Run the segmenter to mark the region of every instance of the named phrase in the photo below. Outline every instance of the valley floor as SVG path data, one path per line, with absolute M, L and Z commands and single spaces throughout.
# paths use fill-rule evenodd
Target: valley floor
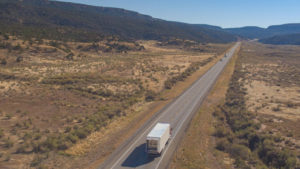
M 180 41 L 181 45 L 174 46 L 153 41 L 125 42 L 113 39 L 92 43 L 65 42 L 44 40 L 22 40 L 12 36 L 7 39 L 1 36 L 0 53 L 0 152 L 0 168 L 84 168 L 89 164 L 97 166 L 123 141 L 127 138 L 156 111 L 160 109 L 171 100 L 177 96 L 219 59 L 222 53 L 232 45 L 230 44 L 202 44 Z

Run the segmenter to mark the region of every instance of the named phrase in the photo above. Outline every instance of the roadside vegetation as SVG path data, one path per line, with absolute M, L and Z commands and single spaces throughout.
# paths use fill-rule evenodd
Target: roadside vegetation
M 253 44 L 245 44 L 242 49 L 233 75 L 226 95 L 226 99 L 225 103 L 220 105 L 215 111 L 213 115 L 218 119 L 214 136 L 217 137 L 216 149 L 228 153 L 235 160 L 234 164 L 238 168 L 295 168 L 299 167 L 299 150 L 285 144 L 289 139 L 284 135 L 271 128 L 266 127 L 268 125 L 263 117 L 264 112 L 260 110 L 262 114 L 252 111 L 247 103 L 250 99 L 248 88 L 245 86 L 254 78 L 260 78 L 259 74 L 253 74 L 252 70 L 246 68 L 245 64 L 251 64 L 256 63 L 263 59 L 265 64 L 268 62 L 263 53 L 259 53 L 265 51 L 260 51 L 264 46 L 255 47 L 258 56 L 254 58 L 249 58 L 248 54 L 250 50 L 254 52 Z M 272 78 L 273 81 L 268 80 L 269 83 L 273 83 L 276 78 Z M 284 59 L 292 59 L 292 56 L 288 56 Z M 271 111 L 281 111 L 275 108 Z M 264 76 L 265 80 L 270 76 Z M 288 70 L 286 70 L 283 74 L 288 73 Z M 274 117 L 270 116 L 268 117 L 274 119 Z M 273 123 L 277 123 L 274 120 Z M 294 139 L 298 139 L 296 136 Z
M 212 61 L 212 60 L 216 58 L 216 54 L 215 56 L 209 58 L 203 61 L 197 62 L 192 63 L 185 71 L 180 74 L 176 76 L 174 76 L 166 80 L 164 85 L 166 89 L 170 89 L 179 81 L 183 81 L 189 76 L 196 71 L 201 67 Z

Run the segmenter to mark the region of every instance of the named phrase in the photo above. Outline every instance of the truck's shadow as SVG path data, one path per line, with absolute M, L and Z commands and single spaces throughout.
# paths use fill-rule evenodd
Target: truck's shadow
M 123 167 L 132 167 L 134 168 L 139 166 L 144 165 L 151 162 L 156 158 L 154 157 L 148 156 L 146 152 L 145 153 L 146 145 L 145 143 L 144 143 L 135 148 L 134 150 L 122 164 Z

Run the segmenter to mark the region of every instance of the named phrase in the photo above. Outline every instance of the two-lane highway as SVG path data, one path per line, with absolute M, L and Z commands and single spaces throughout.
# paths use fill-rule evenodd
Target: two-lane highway
M 235 52 L 235 51 L 240 44 L 239 42 L 233 46 L 226 55 L 228 57 L 224 57 L 212 67 L 190 87 L 172 102 L 165 107 L 165 108 L 158 112 L 146 123 L 128 140 L 114 152 L 112 154 L 99 168 L 104 169 L 134 168 L 157 169 L 166 168 L 171 158 L 187 127 L 193 116 L 200 106 L 207 94 L 215 83 L 218 77 Z M 173 129 L 172 133 L 172 137 L 161 156 L 157 157 L 148 157 L 145 151 L 146 146 L 145 143 L 147 135 L 155 125 L 158 122 L 165 122 L 170 123 Z

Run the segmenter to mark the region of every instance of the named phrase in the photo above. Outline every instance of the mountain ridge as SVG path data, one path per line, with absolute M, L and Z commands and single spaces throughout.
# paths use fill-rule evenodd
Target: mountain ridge
M 154 18 L 150 16 L 141 14 L 123 9 L 117 8 L 99 7 L 72 3 L 55 1 L 41 0 L 24 0 L 20 1 L 16 0 L 0 0 L 0 20 L 2 24 L 0 27 L 0 31 L 4 32 L 8 32 L 14 35 L 21 35 L 26 37 L 37 36 L 38 38 L 57 39 L 61 40 L 68 39 L 83 41 L 95 41 L 107 36 L 117 36 L 123 39 L 133 39 L 160 40 L 172 38 L 176 38 L 187 39 L 205 43 L 209 42 L 220 43 L 224 43 L 231 42 L 236 40 L 236 36 L 221 30 L 210 29 L 204 26 L 163 20 Z
M 248 26 L 237 28 L 229 28 L 223 29 L 226 31 L 233 34 L 240 36 L 244 38 L 255 39 L 260 39 L 269 38 L 274 36 L 291 34 L 298 33 L 300 33 L 300 23 L 287 23 L 289 24 L 273 25 L 272 25 L 266 28 L 263 28 L 255 26 Z
M 224 28 L 217 26 L 205 24 L 191 24 L 173 21 L 168 21 L 156 18 L 133 11 L 117 8 L 92 6 L 83 4 L 48 0 L 0 0 L 0 32 L 20 36 L 29 39 L 33 37 L 39 39 L 43 38 L 47 39 L 60 40 L 85 41 L 98 41 L 110 37 L 116 37 L 125 40 L 157 40 L 162 41 L 175 38 L 182 39 L 191 40 L 203 43 L 226 43 L 236 41 L 238 37 L 245 39 L 265 39 L 281 35 L 295 34 L 300 33 L 300 23 L 293 23 L 278 25 L 272 25 L 267 28 L 263 28 L 255 26 L 248 26 L 237 28 Z M 291 38 L 293 36 L 286 36 Z
M 261 39 L 260 38 L 259 42 L 267 44 L 282 45 L 300 45 L 300 33 L 295 33 L 297 34 L 293 34 L 277 35 L 272 37 Z

